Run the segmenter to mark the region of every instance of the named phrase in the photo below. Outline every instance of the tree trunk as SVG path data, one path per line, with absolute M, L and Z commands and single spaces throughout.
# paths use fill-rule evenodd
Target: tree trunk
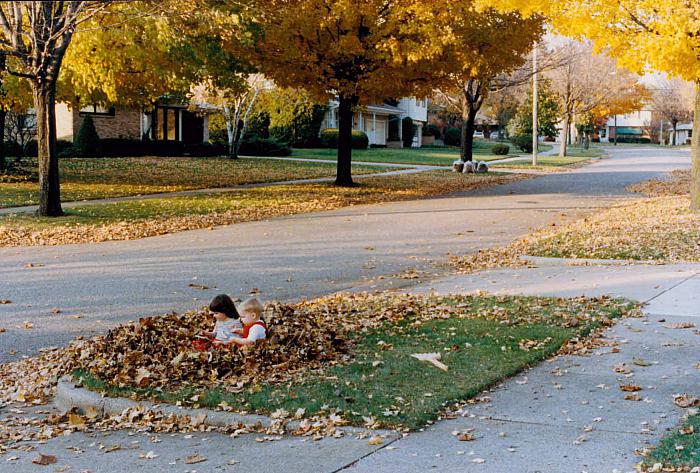
M 352 186 L 353 184 L 351 168 L 352 150 L 353 107 L 357 104 L 357 97 L 351 96 L 339 95 L 338 122 L 338 129 L 337 172 L 335 185 L 340 186 Z
M 562 133 L 562 140 L 560 146 L 559 157 L 567 157 L 567 147 L 569 136 L 570 118 L 569 114 L 565 114 L 564 119 Z
M 4 140 L 5 132 L 5 125 L 7 112 L 4 108 L 0 107 L 0 172 L 4 172 L 6 168 L 5 157 L 5 151 L 4 147 L 5 139 Z
M 36 117 L 39 175 L 39 206 L 38 215 L 54 217 L 63 215 L 60 198 L 60 191 L 58 157 L 56 151 L 55 85 L 55 81 L 51 81 L 44 78 L 31 82 Z
M 465 101 L 462 117 L 462 126 L 461 157 L 462 161 L 473 161 L 473 138 L 477 111 Z
M 692 140 L 691 144 L 692 150 L 691 193 L 691 210 L 700 214 L 700 81 L 696 81 L 695 88 L 696 92 L 695 97 L 694 118 Z

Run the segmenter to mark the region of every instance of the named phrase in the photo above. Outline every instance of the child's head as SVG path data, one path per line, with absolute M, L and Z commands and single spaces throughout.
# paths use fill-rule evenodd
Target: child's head
M 241 316 L 241 318 L 244 324 L 250 324 L 260 319 L 263 311 L 263 306 L 258 299 L 253 297 L 246 300 L 239 305 L 239 309 Z
M 209 306 L 209 310 L 214 313 L 214 317 L 218 320 L 233 319 L 239 319 L 239 314 L 231 298 L 225 294 L 221 294 L 214 297 Z

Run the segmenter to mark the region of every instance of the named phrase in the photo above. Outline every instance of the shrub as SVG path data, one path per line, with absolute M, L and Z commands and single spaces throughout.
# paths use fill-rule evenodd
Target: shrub
M 522 134 L 520 135 L 516 135 L 511 138 L 511 143 L 519 149 L 524 152 L 528 152 L 528 153 L 533 151 L 532 142 L 532 135 Z
M 240 155 L 258 156 L 289 156 L 291 153 L 291 148 L 288 143 L 279 141 L 273 138 L 262 138 L 255 135 L 245 137 L 242 143 L 239 152 Z
M 212 157 L 226 155 L 228 147 L 223 145 L 218 144 L 206 143 L 196 143 L 194 144 L 190 144 L 184 145 L 184 155 L 198 157 Z
M 339 130 L 335 128 L 328 128 L 321 131 L 320 136 L 320 142 L 322 147 L 329 148 L 338 148 L 338 138 Z M 369 138 L 363 131 L 357 130 L 352 130 L 352 149 L 367 149 L 369 145 Z
M 444 137 L 444 141 L 445 145 L 452 146 L 461 146 L 461 129 L 452 127 L 448 129 L 445 133 Z
M 24 155 L 24 150 L 20 144 L 15 141 L 5 141 L 4 144 L 4 155 L 7 157 L 20 157 Z
M 627 143 L 648 144 L 651 142 L 650 138 L 642 137 L 631 135 L 620 135 L 616 138 L 618 143 Z M 616 140 L 613 138 L 609 141 L 613 142 Z
M 269 131 L 271 136 L 281 141 L 290 143 L 294 147 L 315 147 L 319 145 L 318 131 L 321 127 L 327 108 L 325 105 L 321 105 L 301 102 L 296 104 L 292 109 L 287 111 L 287 116 L 280 116 L 276 117 L 280 122 L 282 118 L 286 119 L 284 125 L 270 126 Z
M 502 144 L 497 144 L 493 146 L 492 146 L 491 150 L 492 154 L 497 155 L 506 155 L 509 153 L 510 149 L 508 145 Z
M 33 140 L 30 140 L 25 144 L 24 149 L 23 155 L 26 157 L 37 157 L 38 155 L 38 144 L 36 140 L 32 139 Z
M 145 143 L 149 143 L 149 140 L 138 140 L 118 138 L 101 139 L 102 156 L 109 157 L 135 157 L 147 155 L 147 151 Z
M 416 125 L 413 123 L 413 119 L 409 117 L 404 117 L 401 122 L 402 130 L 402 139 L 404 148 L 409 148 L 412 146 L 414 137 L 415 137 L 417 129 Z
M 440 130 L 436 125 L 432 124 L 427 124 L 427 125 L 423 127 L 423 136 L 430 136 L 439 137 L 440 135 Z
M 85 157 L 94 157 L 100 155 L 100 139 L 95 127 L 94 122 L 91 116 L 87 114 L 84 118 L 74 140 L 73 145 L 74 152 L 76 156 Z

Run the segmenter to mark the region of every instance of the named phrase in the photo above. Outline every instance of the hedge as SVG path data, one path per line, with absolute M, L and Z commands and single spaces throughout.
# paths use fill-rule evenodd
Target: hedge
M 321 145 L 326 148 L 338 148 L 338 138 L 339 130 L 335 128 L 328 128 L 321 131 L 320 138 Z M 352 149 L 367 149 L 369 146 L 369 138 L 365 132 L 358 130 L 352 130 Z
M 497 144 L 493 146 L 492 146 L 491 150 L 492 154 L 497 155 L 506 155 L 509 153 L 510 149 L 508 145 L 502 144 Z
M 445 133 L 444 140 L 445 145 L 452 146 L 461 146 L 461 129 L 452 127 L 448 129 Z

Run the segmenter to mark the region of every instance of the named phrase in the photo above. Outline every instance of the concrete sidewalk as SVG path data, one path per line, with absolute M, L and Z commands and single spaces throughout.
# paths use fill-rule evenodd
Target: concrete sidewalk
M 700 322 L 700 265 L 640 266 L 605 265 L 569 266 L 566 261 L 550 262 L 539 268 L 495 270 L 472 275 L 460 275 L 413 289 L 417 292 L 436 291 L 442 293 L 487 290 L 495 293 L 557 296 L 602 295 L 623 296 L 646 302 L 645 318 L 623 320 L 605 334 L 605 339 L 620 352 L 614 352 L 611 346 L 598 349 L 590 356 L 565 356 L 543 363 L 486 393 L 488 401 L 467 407 L 457 419 L 442 421 L 420 433 L 413 434 L 362 460 L 346 471 L 355 472 L 516 472 L 520 473 L 633 472 L 636 464 L 643 459 L 634 452 L 656 444 L 667 430 L 677 426 L 684 411 L 673 404 L 673 395 L 686 392 L 697 396 L 700 373 L 695 366 L 700 359 L 697 331 L 693 328 L 675 329 L 672 324 L 680 322 Z M 641 385 L 641 401 L 626 400 L 621 384 Z M 467 443 L 458 441 L 451 432 L 467 428 L 475 429 L 476 441 Z M 616 372 L 614 367 L 622 363 L 632 371 L 627 374 Z

